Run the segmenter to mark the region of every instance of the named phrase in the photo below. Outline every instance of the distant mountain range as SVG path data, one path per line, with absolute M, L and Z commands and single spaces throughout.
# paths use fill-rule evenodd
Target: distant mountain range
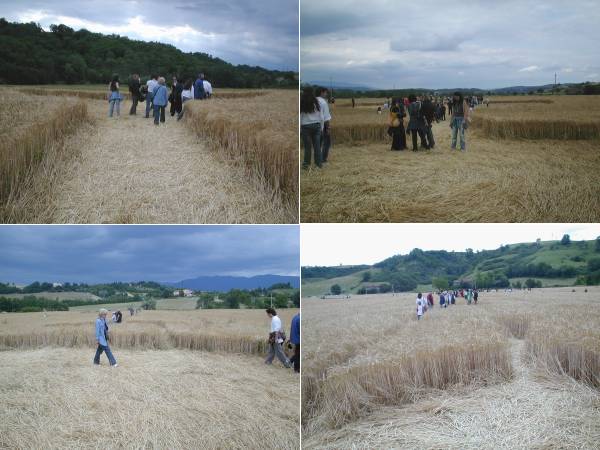
M 494 94 L 504 94 L 516 92 L 520 94 L 541 89 L 545 91 L 551 90 L 554 86 L 553 84 L 545 84 L 547 85 L 525 86 L 513 86 L 491 89 L 484 89 L 471 87 L 449 88 L 444 88 L 436 89 L 421 87 L 423 88 L 397 88 L 396 90 L 402 91 L 429 92 L 435 92 L 443 95 L 458 91 L 476 93 L 485 93 L 490 92 Z M 389 89 L 376 88 L 368 86 L 351 83 L 340 82 L 333 83 L 333 90 L 364 91 L 392 91 L 393 89 Z M 323 81 L 309 81 L 307 84 L 331 87 L 330 83 Z M 575 83 L 564 83 L 559 85 L 560 88 L 567 88 L 576 85 Z
M 201 276 L 176 282 L 169 282 L 161 283 L 167 286 L 196 290 L 225 292 L 231 289 L 245 289 L 268 288 L 274 284 L 283 283 L 288 283 L 295 288 L 299 288 L 300 284 L 300 277 L 294 276 L 286 276 L 267 274 L 250 277 L 222 276 Z

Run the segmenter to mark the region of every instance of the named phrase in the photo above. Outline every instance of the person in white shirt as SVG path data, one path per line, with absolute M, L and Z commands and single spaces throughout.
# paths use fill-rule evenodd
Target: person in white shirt
M 321 136 L 324 126 L 324 116 L 320 103 L 315 96 L 312 88 L 308 86 L 303 89 L 300 101 L 301 136 L 304 147 L 304 155 L 303 168 L 308 169 L 311 164 L 311 149 L 314 153 L 314 162 L 317 167 L 322 167 L 321 140 Z
M 265 363 L 269 365 L 272 364 L 275 355 L 287 369 L 291 367 L 290 362 L 283 351 L 282 345 L 285 340 L 285 333 L 283 330 L 282 323 L 276 312 L 273 308 L 267 308 L 266 312 L 271 321 L 269 337 L 269 351 Z
M 205 79 L 203 81 L 203 85 L 205 93 L 205 98 L 209 99 L 212 95 L 212 86 L 210 82 Z
M 180 113 L 178 113 L 177 120 L 179 120 L 183 117 L 185 109 L 185 103 L 190 100 L 194 100 L 194 84 L 193 80 L 189 77 L 184 84 L 183 89 L 181 94 L 182 98 L 182 108 Z
M 328 89 L 324 87 L 317 88 L 317 99 L 319 103 L 321 109 L 323 113 L 323 118 L 324 122 L 323 131 L 321 137 L 321 151 L 322 163 L 326 163 L 328 159 L 329 152 L 331 145 L 331 135 L 330 126 L 331 116 L 327 99 L 328 99 L 329 93 Z
M 145 118 L 149 118 L 150 109 L 154 108 L 152 103 L 154 90 L 158 85 L 158 75 L 154 74 L 146 83 L 147 89 L 146 99 L 146 103 Z
M 421 319 L 424 313 L 425 305 L 425 299 L 423 299 L 422 294 L 423 293 L 418 293 L 416 302 L 417 312 L 417 320 Z

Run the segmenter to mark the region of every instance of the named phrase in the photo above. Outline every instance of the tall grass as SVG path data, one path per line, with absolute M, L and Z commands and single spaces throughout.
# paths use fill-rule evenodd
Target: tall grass
M 213 148 L 227 157 L 241 162 L 248 170 L 249 175 L 263 180 L 272 190 L 274 195 L 284 199 L 292 215 L 297 216 L 298 196 L 298 136 L 297 95 L 293 92 L 269 92 L 263 95 L 254 95 L 251 101 L 235 101 L 235 98 L 227 101 L 188 102 L 185 106 L 186 121 L 199 136 L 206 137 L 213 141 Z
M 526 349 L 530 356 L 533 356 L 540 366 L 552 373 L 568 375 L 576 380 L 596 388 L 600 388 L 600 341 L 596 339 L 591 339 L 583 334 L 575 340 L 563 338 L 559 334 L 555 336 L 541 333 L 531 334 L 526 341 Z
M 509 335 L 518 339 L 524 339 L 526 336 L 530 326 L 532 319 L 529 314 L 516 314 L 505 314 L 498 316 L 497 321 L 504 325 Z
M 81 125 L 89 120 L 87 106 L 82 101 L 74 104 L 65 104 L 52 111 L 49 118 L 33 124 L 18 134 L 5 137 L 0 143 L 0 222 L 7 222 L 14 221 L 18 212 L 17 203 L 33 183 L 37 182 L 36 177 L 43 178 L 47 173 L 51 173 L 60 160 L 60 150 L 66 138 L 77 130 Z M 36 173 L 39 167 L 44 168 L 44 173 Z
M 544 139 L 577 140 L 596 139 L 600 138 L 600 123 L 596 121 L 554 120 L 543 120 L 517 119 L 513 120 L 488 118 L 475 115 L 472 123 L 473 127 L 477 128 L 486 136 L 491 138 L 508 139 L 522 138 L 523 139 Z
M 57 96 L 76 97 L 84 99 L 107 100 L 107 90 L 101 91 L 79 90 L 43 88 L 19 88 L 18 90 L 24 94 L 28 95 L 49 96 Z M 128 98 L 129 94 L 121 90 L 120 92 L 124 99 Z
M 386 142 L 390 140 L 390 138 L 387 133 L 388 125 L 380 124 L 364 123 L 366 124 L 355 124 L 351 125 L 345 124 L 332 126 L 331 131 L 332 141 L 335 143 L 354 144 L 364 142 Z
M 359 417 L 376 405 L 400 405 L 413 400 L 425 390 L 444 389 L 456 385 L 465 385 L 476 382 L 490 383 L 510 379 L 512 375 L 510 353 L 505 343 L 498 342 L 481 344 L 449 345 L 434 350 L 420 351 L 413 355 L 405 355 L 393 361 L 353 367 L 346 372 L 335 374 L 321 380 L 310 374 L 302 375 L 303 422 L 313 421 L 311 427 L 322 428 L 337 428 Z
M 115 327 L 110 333 L 110 344 L 120 349 L 143 349 L 148 350 L 185 349 L 201 351 L 261 355 L 266 354 L 267 348 L 266 339 L 257 338 L 253 336 L 200 334 L 195 332 L 168 332 L 157 327 L 154 326 L 136 330 L 121 330 Z M 39 348 L 47 346 L 66 347 L 94 347 L 96 343 L 95 336 L 86 330 L 78 328 L 65 328 L 65 329 L 43 332 L 33 332 L 25 334 L 12 333 L 8 334 L 0 334 L 0 349 L 20 349 Z

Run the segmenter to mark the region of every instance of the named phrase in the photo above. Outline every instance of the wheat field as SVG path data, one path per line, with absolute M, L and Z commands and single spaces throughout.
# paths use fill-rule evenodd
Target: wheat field
M 119 364 L 117 368 L 110 367 L 103 355 L 99 367 L 93 366 L 95 312 L 88 311 L 0 314 L 0 396 L 0 448 L 36 448 L 59 449 L 126 448 L 187 449 L 200 447 L 210 449 L 234 448 L 297 449 L 299 440 L 299 380 L 297 375 L 277 363 L 267 367 L 263 362 L 264 345 L 269 329 L 269 320 L 263 310 L 199 310 L 195 311 L 144 311 L 132 317 L 124 310 L 123 323 L 111 325 L 111 348 Z M 295 310 L 281 310 L 281 318 L 287 331 Z
M 167 123 L 155 128 L 152 119 L 143 118 L 145 104 L 138 105 L 137 117 L 128 114 L 131 103 L 127 98 L 121 104 L 121 117 L 108 118 L 105 88 L 90 86 L 68 88 L 40 87 L 0 88 L 8 102 L 2 116 L 0 154 L 0 222 L 17 223 L 293 223 L 298 221 L 296 129 L 297 125 L 297 93 L 290 91 L 216 89 L 214 97 L 197 108 L 189 101 L 187 117 L 178 122 L 167 113 Z M 32 124 L 24 131 L 23 123 Z
M 597 174 L 600 170 L 600 158 L 598 134 L 598 99 L 594 96 L 560 97 L 553 100 L 556 104 L 522 102 L 490 104 L 489 109 L 481 105 L 474 110 L 472 126 L 466 131 L 467 152 L 450 151 L 449 117 L 432 126 L 437 148 L 431 151 L 391 152 L 387 129 L 387 114 L 376 114 L 377 104 L 383 104 L 383 99 L 358 99 L 357 108 L 348 107 L 349 100 L 337 100 L 332 113 L 332 146 L 330 160 L 322 170 L 312 169 L 301 173 L 301 217 L 303 222 L 597 222 L 600 218 L 600 185 Z M 409 150 L 413 144 L 407 139 Z
M 304 448 L 557 448 L 591 448 L 600 437 L 600 377 L 600 288 L 596 287 L 536 289 L 532 291 L 483 292 L 477 305 L 467 306 L 463 298 L 454 305 L 442 310 L 437 303 L 420 321 L 415 320 L 415 293 L 356 296 L 345 300 L 302 299 L 303 321 L 302 423 Z

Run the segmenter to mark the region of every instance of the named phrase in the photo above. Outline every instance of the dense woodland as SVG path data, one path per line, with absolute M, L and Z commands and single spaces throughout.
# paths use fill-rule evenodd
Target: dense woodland
M 277 71 L 243 65 L 233 65 L 205 53 L 184 53 L 171 45 L 133 40 L 116 35 L 105 35 L 84 30 L 75 31 L 64 25 L 52 25 L 49 32 L 44 31 L 37 23 L 11 23 L 0 17 L 0 83 L 13 84 L 45 84 L 64 83 L 68 84 L 107 83 L 115 73 L 124 81 L 133 73 L 139 73 L 144 81 L 153 73 L 169 76 L 176 74 L 182 78 L 193 77 L 202 71 L 215 87 L 246 88 L 298 88 L 297 73 L 289 71 Z
M 412 250 L 409 254 L 393 256 L 371 266 L 323 267 L 302 267 L 302 280 L 319 279 L 331 279 L 359 273 L 362 283 L 376 286 L 379 292 L 388 290 L 403 291 L 413 290 L 419 285 L 451 286 L 491 288 L 522 287 L 540 287 L 540 282 L 535 278 L 572 279 L 571 284 L 590 285 L 600 284 L 600 237 L 594 241 L 584 241 L 572 242 L 568 234 L 559 241 L 527 243 L 512 245 L 504 245 L 494 250 L 487 250 L 475 252 L 471 249 L 461 252 Z M 526 278 L 532 280 L 525 283 L 519 280 L 510 283 L 514 278 Z

